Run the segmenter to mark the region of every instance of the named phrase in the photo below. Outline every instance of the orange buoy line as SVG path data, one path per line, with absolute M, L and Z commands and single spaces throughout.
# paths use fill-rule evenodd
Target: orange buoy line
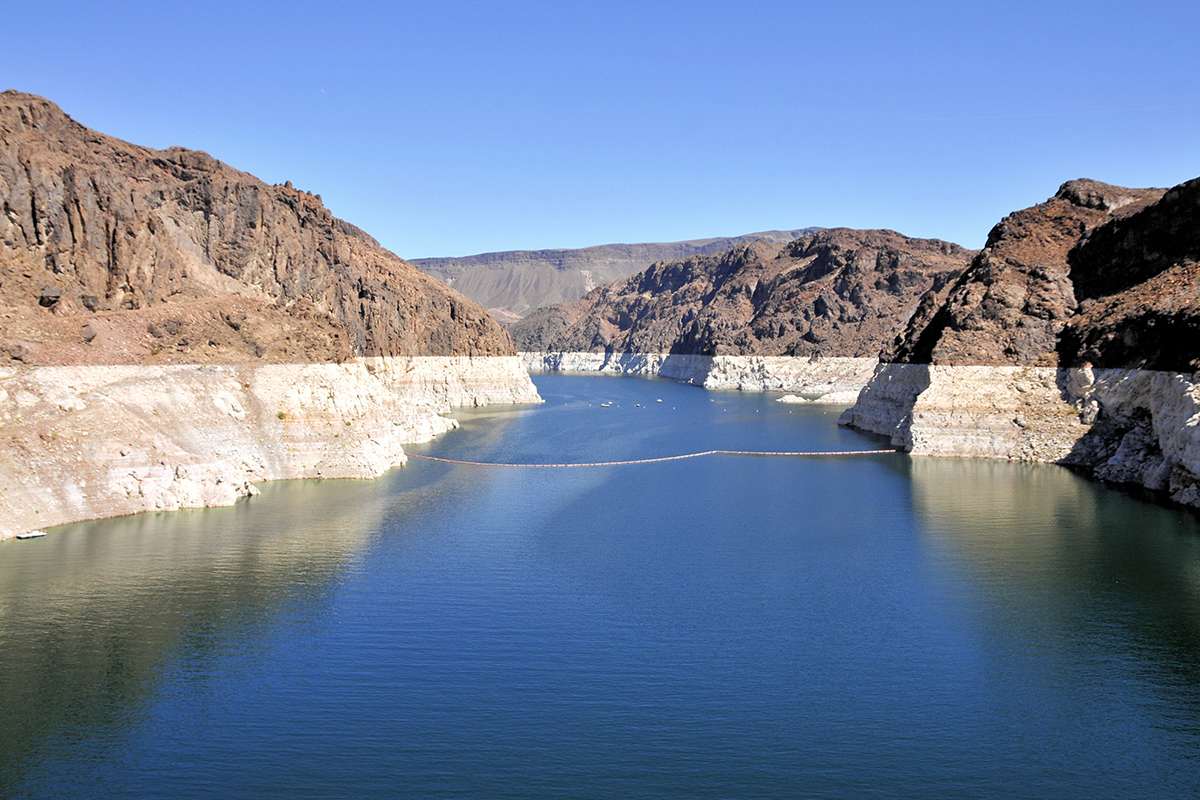
M 857 451 L 808 451 L 786 452 L 720 450 L 712 450 L 694 453 L 663 457 L 618 461 L 579 463 L 548 463 L 540 464 L 489 462 L 480 462 L 450 459 L 412 453 L 406 453 L 409 457 L 452 464 L 472 466 L 544 468 L 601 467 L 664 462 L 714 455 L 781 456 L 802 457 L 841 456 L 890 454 L 901 452 L 895 449 Z

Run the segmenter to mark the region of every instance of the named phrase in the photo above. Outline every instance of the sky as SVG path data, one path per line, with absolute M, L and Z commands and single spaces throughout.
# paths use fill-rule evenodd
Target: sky
M 405 258 L 630 242 L 672 241 L 812 226 L 882 228 L 979 247 L 1004 214 L 1048 199 L 1062 182 L 1083 176 L 1126 186 L 1170 186 L 1200 175 L 1200 3 L 1193 2 L 753 2 L 602 2 L 241 2 L 139 3 L 38 1 L 7 6 L 0 86 L 43 95 L 90 128 L 145 146 L 197 148 L 262 179 L 320 193 L 326 206 Z

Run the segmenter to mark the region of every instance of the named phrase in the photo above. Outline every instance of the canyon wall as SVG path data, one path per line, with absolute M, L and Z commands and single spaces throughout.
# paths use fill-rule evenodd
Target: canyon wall
M 514 322 L 537 308 L 576 300 L 597 287 L 625 278 L 650 266 L 657 261 L 674 260 L 694 255 L 720 253 L 754 241 L 787 242 L 820 229 L 808 228 L 788 231 L 766 231 L 737 236 L 663 243 L 610 244 L 574 249 L 493 252 L 461 257 L 412 259 L 411 263 L 489 309 L 496 318 L 507 323 Z
M 257 492 L 252 485 L 260 481 L 301 478 L 373 478 L 405 461 L 403 444 L 427 441 L 457 424 L 442 415 L 455 406 L 541 401 L 517 357 L 427 357 L 363 357 L 340 364 L 243 364 L 229 365 L 0 367 L 0 538 L 51 525 L 149 511 L 228 505 Z
M 87 129 L 44 98 L 8 90 L 0 94 L 0 538 L 45 526 L 145 511 L 229 504 L 252 493 L 258 481 L 309 477 L 370 478 L 404 461 L 403 443 L 425 441 L 455 424 L 441 416 L 453 406 L 540 401 L 511 339 L 483 308 L 393 255 L 360 229 L 331 215 L 318 196 L 286 184 L 271 186 L 198 150 L 145 148 Z
M 660 353 L 713 356 L 875 357 L 901 331 L 923 295 L 947 285 L 967 267 L 974 252 L 940 240 L 913 239 L 889 230 L 827 229 L 786 244 L 756 242 L 722 253 L 661 262 L 630 278 L 599 288 L 576 302 L 540 309 L 509 328 L 522 352 Z
M 1062 463 L 1110 484 L 1160 493 L 1177 503 L 1200 508 L 1200 261 L 1200 178 L 1168 190 L 1131 190 L 1090 181 L 1070 181 L 1045 203 L 1011 214 L 993 229 L 987 245 L 962 276 L 938 295 L 927 297 L 841 423 L 883 436 L 914 454 L 1000 458 Z

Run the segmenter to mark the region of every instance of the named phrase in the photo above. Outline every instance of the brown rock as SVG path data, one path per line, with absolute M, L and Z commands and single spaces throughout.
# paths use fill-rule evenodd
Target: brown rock
M 270 186 L 199 151 L 175 148 L 159 151 L 134 145 L 88 130 L 43 98 L 8 90 L 0 94 L 0 263 L 21 277 L 0 284 L 0 306 L 11 308 L 13 324 L 0 331 L 0 347 L 17 337 L 43 343 L 41 363 L 67 363 L 79 358 L 133 362 L 148 359 L 146 348 L 133 346 L 103 354 L 94 347 L 79 355 L 78 321 L 60 329 L 52 318 L 36 319 L 26 312 L 32 302 L 53 305 L 59 301 L 41 293 L 42 288 L 80 298 L 90 314 L 107 307 L 138 318 L 141 328 L 164 322 L 156 310 L 173 306 L 166 319 L 187 319 L 204 338 L 230 308 L 246 314 L 256 332 L 254 344 L 213 347 L 208 360 L 240 359 L 255 351 L 265 358 L 336 361 L 350 355 L 497 355 L 514 353 L 510 339 L 483 309 L 390 253 L 356 227 L 332 216 L 316 196 L 284 186 Z
M 957 245 L 935 240 L 911 239 L 895 232 L 831 229 L 806 236 L 786 245 L 758 242 L 718 254 L 657 263 L 644 272 L 593 291 L 578 302 L 542 309 L 509 328 L 522 351 L 636 352 L 720 355 L 874 356 L 895 337 L 925 292 L 944 286 L 965 268 L 973 253 Z
M 1133 215 L 1109 223 L 1089 233 L 1069 255 L 1071 278 L 1081 301 L 1078 315 L 1063 330 L 1059 350 L 1063 365 L 1074 366 L 1087 362 L 1099 367 L 1128 367 L 1185 372 L 1200 371 L 1200 177 L 1166 191 L 1161 200 Z
M 1162 197 L 1163 189 L 1127 189 L 1089 180 L 1068 181 L 1045 203 L 1010 214 L 992 229 L 985 247 L 935 306 L 932 300 L 920 309 L 891 352 L 883 354 L 885 360 L 898 362 L 967 365 L 1056 366 L 1059 335 L 1076 310 L 1077 302 L 1067 255 L 1085 233 L 1105 223 L 1131 215 Z

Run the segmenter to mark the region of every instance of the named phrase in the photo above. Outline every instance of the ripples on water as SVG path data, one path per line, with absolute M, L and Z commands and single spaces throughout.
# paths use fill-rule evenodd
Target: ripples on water
M 55 529 L 44 539 L 0 545 L 0 797 L 249 797 L 1192 797 L 1200 787 L 1200 535 L 1195 517 L 1127 498 L 1053 467 L 892 455 L 845 459 L 713 457 L 661 464 L 577 470 L 501 470 L 414 461 L 377 481 L 292 482 L 265 486 L 263 496 L 238 507 L 145 516 Z M 714 394 L 660 380 L 538 377 L 547 405 L 462 413 L 463 428 L 417 450 L 451 458 L 534 462 L 639 458 L 718 448 L 792 450 L 873 449 L 876 442 L 835 427 L 836 409 L 784 406 L 763 395 Z

